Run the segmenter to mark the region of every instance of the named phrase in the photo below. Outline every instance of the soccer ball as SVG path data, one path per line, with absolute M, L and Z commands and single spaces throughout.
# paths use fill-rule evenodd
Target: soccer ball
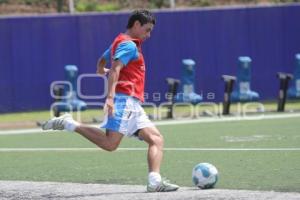
M 213 188 L 217 182 L 218 180 L 218 171 L 214 165 L 207 163 L 199 163 L 193 168 L 192 175 L 192 180 L 195 185 L 196 186 L 202 189 L 206 189 Z

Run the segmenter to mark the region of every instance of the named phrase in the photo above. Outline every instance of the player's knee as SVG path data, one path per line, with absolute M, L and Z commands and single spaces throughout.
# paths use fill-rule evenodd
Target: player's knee
M 163 144 L 164 143 L 164 139 L 162 135 L 160 134 L 157 136 L 158 138 L 159 143 Z
M 112 152 L 116 150 L 117 148 L 117 146 L 108 146 L 104 149 L 107 151 Z
M 162 135 L 160 134 L 156 134 L 152 136 L 151 139 L 152 143 L 156 145 L 157 146 L 162 148 L 164 144 L 164 139 Z
M 103 149 L 107 151 L 112 152 L 116 150 L 117 150 L 118 146 L 118 144 L 110 143 L 106 145 Z
M 162 135 L 160 133 L 159 137 L 158 141 L 159 139 L 159 144 L 162 148 L 164 144 L 164 139 Z

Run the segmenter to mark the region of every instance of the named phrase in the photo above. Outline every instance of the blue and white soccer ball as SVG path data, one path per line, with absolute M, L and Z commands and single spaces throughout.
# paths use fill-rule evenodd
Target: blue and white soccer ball
M 199 163 L 193 168 L 192 175 L 192 180 L 195 186 L 196 186 L 202 189 L 206 189 L 213 188 L 217 182 L 218 180 L 218 172 L 217 168 L 213 165 L 209 163 Z

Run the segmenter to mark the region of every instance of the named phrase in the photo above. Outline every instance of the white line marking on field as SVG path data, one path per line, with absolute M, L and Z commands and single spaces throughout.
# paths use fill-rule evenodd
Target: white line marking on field
M 259 116 L 247 116 L 249 117 L 238 116 L 218 117 L 205 118 L 191 119 L 184 120 L 184 119 L 177 120 L 163 121 L 155 122 L 155 125 L 171 125 L 184 124 L 203 123 L 219 122 L 236 121 L 248 121 L 272 119 L 294 118 L 299 117 L 300 117 L 300 113 L 295 113 L 291 114 L 277 114 L 263 115 L 263 114 Z
M 245 117 L 241 116 L 215 117 L 207 118 L 189 119 L 185 119 L 158 121 L 154 122 L 154 124 L 159 126 L 168 125 L 180 125 L 184 124 L 205 123 L 209 123 L 235 121 L 246 121 L 274 119 L 294 118 L 299 117 L 300 117 L 300 113 L 291 113 L 285 114 L 285 113 L 265 115 L 262 112 L 262 115 L 258 116 L 251 116 Z M 22 134 L 35 133 L 40 133 L 55 132 L 51 130 L 46 131 L 42 131 L 40 127 L 35 129 L 26 129 L 12 130 L 8 130 L 0 131 L 0 135 Z M 99 127 L 99 125 L 90 125 L 95 127 Z
M 164 148 L 164 151 L 300 151 L 300 148 Z M 54 151 L 103 151 L 102 149 L 98 148 L 0 148 L 0 152 L 38 152 L 45 151 L 43 152 Z M 116 151 L 146 151 L 149 149 L 147 148 L 120 148 Z
M 53 132 L 58 132 L 56 131 L 50 130 L 44 131 L 40 128 L 37 128 L 33 129 L 26 129 L 10 130 L 0 131 L 0 135 L 16 135 L 21 134 L 42 133 L 40 132 L 44 133 Z

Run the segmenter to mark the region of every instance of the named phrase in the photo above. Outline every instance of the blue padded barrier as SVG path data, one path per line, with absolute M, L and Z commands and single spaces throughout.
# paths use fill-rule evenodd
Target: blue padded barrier
M 78 70 L 77 66 L 73 65 L 66 65 L 65 68 L 65 73 L 66 79 L 70 84 L 64 86 L 63 91 L 63 98 L 59 102 L 55 102 L 55 106 L 53 107 L 54 111 L 58 114 L 55 115 L 59 115 L 60 112 L 73 111 L 79 111 L 86 110 L 87 106 L 87 104 L 83 101 L 77 98 L 77 84 Z
M 179 102 L 185 102 L 189 103 L 196 104 L 202 101 L 202 99 L 203 99 L 201 95 L 195 93 L 195 85 L 196 87 L 195 78 L 195 66 L 196 64 L 194 60 L 190 59 L 183 59 L 182 62 L 183 65 L 182 70 L 181 81 L 180 90 L 176 96 L 176 101 Z
M 293 75 L 292 83 L 290 88 L 288 90 L 288 97 L 292 99 L 299 98 L 300 98 L 300 54 L 296 54 L 295 57 L 296 64 L 295 65 L 295 69 Z
M 244 56 L 242 56 L 238 58 L 238 70 L 236 84 L 235 90 L 231 93 L 231 100 L 234 102 L 240 102 L 257 101 L 259 98 L 259 94 L 256 92 L 251 90 L 251 63 L 252 61 L 250 57 Z

